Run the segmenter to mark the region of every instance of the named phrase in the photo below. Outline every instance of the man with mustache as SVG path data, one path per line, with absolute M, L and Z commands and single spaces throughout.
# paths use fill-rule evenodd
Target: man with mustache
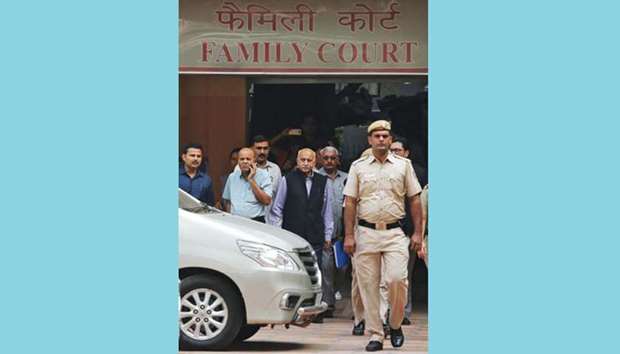
M 201 145 L 192 143 L 184 146 L 181 154 L 182 163 L 179 173 L 179 187 L 201 201 L 213 206 L 215 202 L 213 190 L 213 184 L 211 179 L 201 168 L 203 161 L 203 153 L 204 151 Z
M 391 345 L 395 348 L 400 347 L 404 344 L 404 336 L 401 328 L 407 296 L 407 268 L 410 246 L 415 252 L 421 247 L 423 230 L 422 208 L 420 200 L 421 189 L 410 161 L 388 151 L 392 140 L 390 122 L 383 120 L 372 122 L 368 129 L 368 142 L 373 152 L 368 156 L 355 161 L 351 166 L 344 191 L 345 199 L 345 235 L 344 250 L 355 257 L 356 275 L 365 311 L 366 327 L 371 335 L 366 351 L 377 351 L 383 349 L 384 333 L 380 316 L 379 299 L 379 289 L 383 266 L 383 276 L 388 289 L 388 301 L 391 309 L 389 320 Z M 405 215 L 405 200 L 409 203 L 415 230 L 411 236 L 405 235 L 401 227 L 401 222 Z
M 278 165 L 268 160 L 270 149 L 270 143 L 268 139 L 261 135 L 257 135 L 252 140 L 252 148 L 254 151 L 256 158 L 256 167 L 263 170 L 269 174 L 273 192 L 271 196 L 273 201 L 274 194 L 277 190 L 279 182 L 282 176 L 281 171 Z M 267 222 L 269 222 L 269 218 L 271 207 L 271 203 L 267 207 L 265 217 Z

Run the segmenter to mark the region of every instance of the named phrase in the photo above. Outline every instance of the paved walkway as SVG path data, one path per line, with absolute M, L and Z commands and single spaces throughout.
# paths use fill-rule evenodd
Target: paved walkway
M 368 340 L 368 336 L 351 336 L 352 322 L 349 318 L 325 319 L 324 324 L 312 324 L 305 328 L 291 326 L 288 330 L 282 326 L 277 326 L 273 328 L 264 327 L 256 335 L 244 342 L 233 346 L 227 351 L 218 353 L 245 353 L 266 352 L 291 353 L 336 353 L 340 354 L 364 352 L 364 348 Z M 384 341 L 384 350 L 380 353 L 407 353 L 426 354 L 428 350 L 428 322 L 427 313 L 425 309 L 412 314 L 413 325 L 402 327 L 405 335 L 405 342 L 402 348 L 392 349 L 389 339 Z M 189 354 L 191 352 L 181 352 Z

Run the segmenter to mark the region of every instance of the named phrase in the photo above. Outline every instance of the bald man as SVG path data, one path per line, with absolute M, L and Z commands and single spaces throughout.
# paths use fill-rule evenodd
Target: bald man
M 271 196 L 273 191 L 271 179 L 268 173 L 262 169 L 257 169 L 254 150 L 248 148 L 244 148 L 239 151 L 238 158 L 238 167 L 228 177 L 222 197 L 226 211 L 231 212 L 232 214 L 241 216 L 265 223 L 265 214 L 272 199 Z

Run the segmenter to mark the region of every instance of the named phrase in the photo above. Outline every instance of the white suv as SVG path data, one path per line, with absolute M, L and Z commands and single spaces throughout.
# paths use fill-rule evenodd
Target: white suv
M 314 253 L 308 242 L 296 235 L 284 230 L 219 211 L 205 205 L 179 188 L 179 269 L 180 291 L 179 314 L 180 335 L 179 344 L 181 349 L 222 349 L 234 342 L 245 340 L 253 335 L 263 326 L 270 324 L 292 324 L 306 327 L 315 315 L 325 311 L 327 305 L 321 301 L 321 276 Z

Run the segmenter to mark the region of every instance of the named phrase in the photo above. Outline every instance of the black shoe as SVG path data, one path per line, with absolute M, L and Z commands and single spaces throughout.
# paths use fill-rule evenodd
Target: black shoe
M 323 319 L 323 314 L 318 314 L 312 321 L 312 323 L 322 324 L 324 322 Z
M 397 348 L 402 346 L 404 342 L 404 336 L 401 328 L 395 329 L 391 329 L 390 327 L 390 339 L 391 343 L 394 348 Z
M 406 317 L 404 317 L 402 323 L 402 325 L 411 325 L 411 321 Z
M 367 345 L 365 349 L 367 351 L 378 351 L 383 349 L 383 345 L 381 342 L 377 341 L 370 341 Z
M 361 320 L 359 324 L 353 325 L 353 335 L 356 336 L 363 336 L 364 334 L 364 329 L 366 329 L 366 325 L 364 322 L 364 320 Z
M 355 325 L 354 326 L 352 331 L 352 335 L 357 336 L 363 336 L 364 334 L 365 327 L 365 323 L 362 319 L 362 321 Z

